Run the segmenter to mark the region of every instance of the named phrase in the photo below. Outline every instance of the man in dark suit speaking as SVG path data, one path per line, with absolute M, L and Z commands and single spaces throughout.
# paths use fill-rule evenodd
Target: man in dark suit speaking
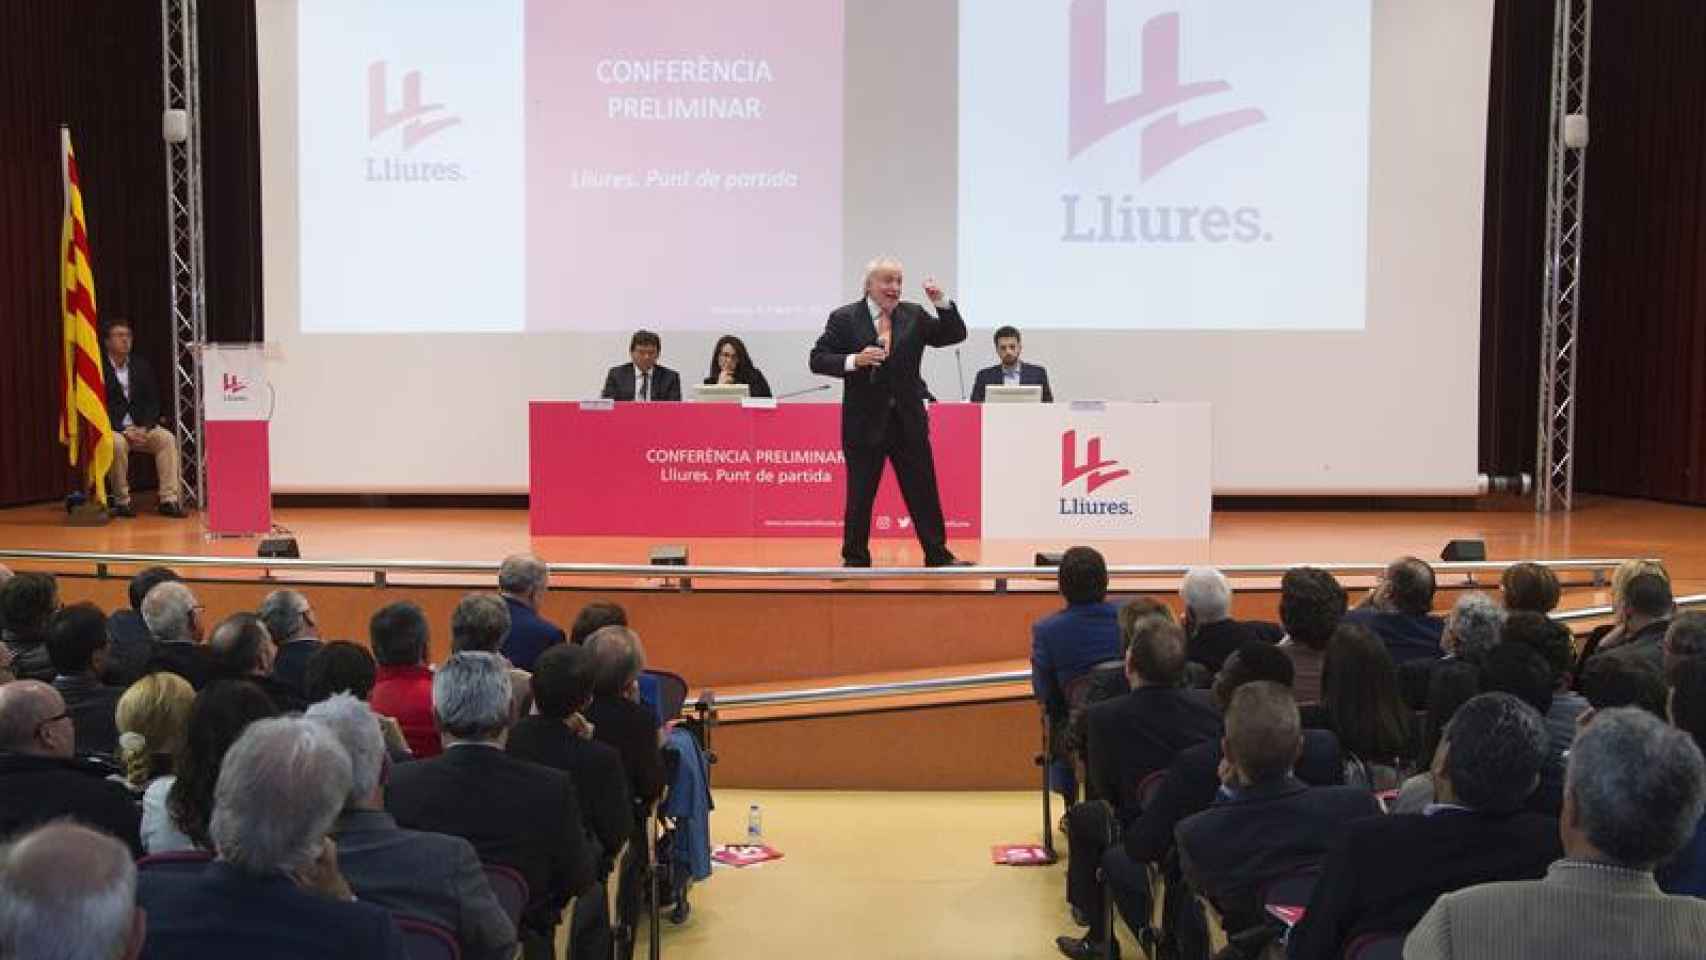
M 863 300 L 833 310 L 809 357 L 812 372 L 843 379 L 842 438 L 848 471 L 842 555 L 846 567 L 870 567 L 868 543 L 872 509 L 885 461 L 891 462 L 929 567 L 961 564 L 948 549 L 933 460 L 920 366 L 925 346 L 944 347 L 963 341 L 967 334 L 964 319 L 933 278 L 924 280 L 924 291 L 936 309 L 935 317 L 918 304 L 900 301 L 904 268 L 895 258 L 879 257 L 866 265 Z
M 641 329 L 632 334 L 630 345 L 631 363 L 610 368 L 601 393 L 601 398 L 625 401 L 678 401 L 682 399 L 680 379 L 678 373 L 656 363 L 661 351 L 661 340 L 656 333 Z
M 994 332 L 994 343 L 1000 363 L 978 371 L 970 398 L 973 403 L 984 403 L 987 388 L 994 386 L 1040 386 L 1042 390 L 1042 402 L 1052 403 L 1053 399 L 1046 369 L 1042 366 L 1021 362 L 1022 342 L 1019 331 L 1011 326 L 1002 326 Z

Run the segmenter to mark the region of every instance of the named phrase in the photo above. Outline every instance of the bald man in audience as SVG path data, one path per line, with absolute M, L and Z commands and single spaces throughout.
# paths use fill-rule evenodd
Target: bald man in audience
M 136 960 L 144 945 L 146 926 L 145 914 L 135 906 L 137 874 L 131 852 L 124 844 L 98 831 L 71 822 L 54 822 L 19 837 L 0 854 L 0 957 L 30 960 L 37 958 L 101 958 L 105 960 Z
M 140 857 L 140 807 L 132 793 L 106 776 L 111 772 L 106 766 L 74 758 L 75 729 L 63 698 L 52 686 L 38 681 L 20 680 L 0 686 L 0 837 L 6 837 L 63 816 L 100 828 L 122 840 Z

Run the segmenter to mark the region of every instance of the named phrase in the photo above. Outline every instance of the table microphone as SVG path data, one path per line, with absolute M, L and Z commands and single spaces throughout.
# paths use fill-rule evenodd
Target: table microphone
M 966 401 L 966 393 L 964 377 L 963 362 L 960 348 L 956 345 L 955 352 L 956 362 L 958 373 L 960 396 L 961 401 Z
M 777 400 L 788 399 L 810 393 L 823 391 L 831 389 L 832 384 L 822 383 L 817 385 L 781 394 L 776 397 Z

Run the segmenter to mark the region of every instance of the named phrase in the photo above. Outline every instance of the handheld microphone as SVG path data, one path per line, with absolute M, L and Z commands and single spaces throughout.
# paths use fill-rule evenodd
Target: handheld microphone
M 955 351 L 956 363 L 958 371 L 958 376 L 961 402 L 966 400 L 966 394 L 963 365 L 963 361 L 961 357 L 961 350 L 957 345 Z
M 817 385 L 781 394 L 776 397 L 777 400 L 789 399 L 806 394 L 815 392 L 819 392 L 831 389 L 832 384 L 822 383 Z

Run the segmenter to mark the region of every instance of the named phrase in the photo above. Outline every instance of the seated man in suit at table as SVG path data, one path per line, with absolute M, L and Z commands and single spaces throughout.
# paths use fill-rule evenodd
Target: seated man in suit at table
M 129 454 L 132 449 L 154 455 L 158 482 L 159 513 L 167 517 L 181 518 L 185 515 L 180 499 L 180 456 L 175 435 L 161 426 L 162 404 L 159 384 L 148 361 L 132 354 L 132 331 L 128 321 L 119 317 L 108 324 L 102 358 L 108 413 L 112 428 L 114 456 L 108 477 L 110 492 L 109 512 L 116 517 L 135 517 L 129 490 Z
M 1040 365 L 1021 363 L 1022 340 L 1018 330 L 1011 326 L 1002 326 L 994 333 L 994 342 L 1000 363 L 980 370 L 976 376 L 970 400 L 976 403 L 984 402 L 987 388 L 993 386 L 1039 385 L 1042 389 L 1042 399 L 1046 404 L 1053 401 L 1046 369 Z
M 630 345 L 631 363 L 612 367 L 608 372 L 601 394 L 601 398 L 625 401 L 678 401 L 682 399 L 680 380 L 678 373 L 656 363 L 661 351 L 661 340 L 656 333 L 641 329 L 632 334 Z

